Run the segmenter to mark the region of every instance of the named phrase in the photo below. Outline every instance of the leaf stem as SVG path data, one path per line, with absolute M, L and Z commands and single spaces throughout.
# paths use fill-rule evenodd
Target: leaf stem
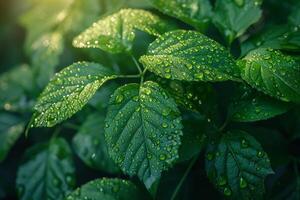
M 174 200 L 176 197 L 186 178 L 194 165 L 198 158 L 198 155 L 194 157 L 191 161 L 183 176 L 175 189 L 171 197 L 171 200 Z
M 144 73 L 143 72 L 141 67 L 135 57 L 131 54 L 131 57 L 137 68 L 140 74 Z

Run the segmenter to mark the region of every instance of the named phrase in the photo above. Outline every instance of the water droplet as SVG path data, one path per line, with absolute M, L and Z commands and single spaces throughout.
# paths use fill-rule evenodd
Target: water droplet
M 225 177 L 224 176 L 220 176 L 222 177 L 219 177 L 218 181 L 218 185 L 221 186 L 223 186 L 227 184 L 227 181 Z
M 239 182 L 240 188 L 244 189 L 245 188 L 249 185 L 247 184 L 246 180 L 242 177 L 240 177 L 240 181 Z
M 159 158 L 162 162 L 163 161 L 166 159 L 166 155 L 164 154 L 160 154 Z
M 198 73 L 194 75 L 196 79 L 202 80 L 203 78 L 203 73 Z
M 214 156 L 214 154 L 212 153 L 208 153 L 207 152 L 206 157 L 208 160 L 213 160 Z
M 117 95 L 115 99 L 116 103 L 121 103 L 123 101 L 124 97 L 124 96 L 120 94 L 121 95 Z
M 242 139 L 241 144 L 242 148 L 247 148 L 249 146 L 248 142 L 244 139 Z
M 163 124 L 162 122 L 162 127 L 165 128 L 169 127 L 168 126 L 168 124 L 164 122 Z
M 223 191 L 224 195 L 226 196 L 230 196 L 232 193 L 231 189 L 227 187 L 225 187 Z

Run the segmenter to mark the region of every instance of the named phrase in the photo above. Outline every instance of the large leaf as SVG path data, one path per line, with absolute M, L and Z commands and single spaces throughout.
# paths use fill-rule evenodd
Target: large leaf
M 217 0 L 215 7 L 215 13 L 213 17 L 213 22 L 226 38 L 228 43 L 230 43 L 236 38 L 240 36 L 247 30 L 249 26 L 257 22 L 260 18 L 262 14 L 260 7 L 262 0 Z
M 31 93 L 34 87 L 33 74 L 33 73 L 29 66 L 25 65 L 21 65 L 3 74 L 0 77 L 0 108 L 9 111 L 22 111 L 23 109 L 27 109 L 32 105 L 29 105 L 28 99 L 27 95 Z
M 107 146 L 104 135 L 104 116 L 97 113 L 98 114 L 93 114 L 89 116 L 80 128 L 78 133 L 74 136 L 73 141 L 74 150 L 84 163 L 92 168 L 101 170 L 106 171 L 111 173 L 115 173 L 119 171 L 119 169 L 111 159 L 108 154 Z
M 4 160 L 12 147 L 21 135 L 24 129 L 25 124 L 23 123 L 21 119 L 11 114 L 5 113 L 0 113 L 0 162 Z
M 31 53 L 32 64 L 35 69 L 37 76 L 37 82 L 40 87 L 44 87 L 46 84 L 54 74 L 55 70 L 55 67 L 58 65 L 60 56 L 63 50 L 63 42 L 62 35 L 57 32 L 53 32 L 55 33 L 47 34 L 44 35 L 32 44 Z
M 89 182 L 77 189 L 66 198 L 66 200 L 81 200 L 85 199 L 94 200 L 127 200 L 129 199 L 134 200 L 147 199 L 138 189 L 132 182 L 126 180 L 118 179 L 110 179 L 105 178 L 101 179 L 97 179 Z
M 233 58 L 227 50 L 215 41 L 198 32 L 192 31 L 179 30 L 166 33 L 156 40 L 150 45 L 148 53 L 140 58 L 140 62 L 142 62 L 147 69 L 162 77 L 169 79 L 192 81 L 216 81 L 235 80 L 239 75 L 239 71 Z
M 168 96 L 158 84 L 153 82 L 147 81 L 140 86 L 137 84 L 128 84 L 116 90 L 111 99 L 106 120 L 105 136 L 107 141 L 109 152 L 114 161 L 118 164 L 123 171 L 131 176 L 136 175 L 142 180 L 148 189 L 149 189 L 155 180 L 160 177 L 162 171 L 171 166 L 178 157 L 178 150 L 180 143 L 181 129 L 182 129 L 180 113 L 174 100 Z
M 110 69 L 102 66 L 100 64 L 85 62 L 80 62 L 72 65 L 64 69 L 60 72 L 53 78 L 45 89 L 40 96 L 37 103 L 34 108 L 35 108 L 34 120 L 32 125 L 38 127 L 44 127 L 42 126 L 50 127 L 70 117 L 81 109 L 95 93 L 101 85 L 107 81 L 116 77 Z
M 253 87 L 269 95 L 288 102 L 300 102 L 300 66 L 292 57 L 283 55 L 281 52 L 275 50 L 262 48 L 250 52 L 240 63 L 242 70 L 242 78 L 249 84 Z
M 274 99 L 268 96 L 244 86 L 236 92 L 236 96 L 233 99 L 230 106 L 229 110 L 231 119 L 238 122 L 249 122 L 263 120 L 268 119 L 286 112 L 291 108 L 291 105 L 287 103 Z
M 73 44 L 75 47 L 82 48 L 99 48 L 105 51 L 112 53 L 119 53 L 129 51 L 131 50 L 135 36 L 135 29 L 143 31 L 155 36 L 158 36 L 170 29 L 169 25 L 163 21 L 157 16 L 147 11 L 136 9 L 123 9 L 118 12 L 114 14 L 104 18 L 99 21 L 95 23 L 89 28 L 74 39 Z
M 264 192 L 264 179 L 268 174 L 272 174 L 273 172 L 270 165 L 270 162 L 266 154 L 262 149 L 259 143 L 250 135 L 242 131 L 230 131 L 222 136 L 219 140 L 214 142 L 207 147 L 206 162 L 206 170 L 209 177 L 221 193 L 233 199 L 261 199 Z
M 71 150 L 68 144 L 65 140 L 61 138 L 53 139 L 48 143 L 44 144 L 39 144 L 29 149 L 26 153 L 24 162 L 20 165 L 17 176 L 17 185 L 19 196 L 21 200 L 38 200 L 42 199 L 61 200 L 65 197 L 68 192 L 73 188 L 75 184 L 75 180 L 74 169 Z
M 212 14 L 212 8 L 211 4 L 209 0 L 150 0 L 150 1 L 157 9 L 166 14 L 177 18 L 191 25 L 200 30 L 203 30 L 208 24 L 210 20 L 210 18 Z

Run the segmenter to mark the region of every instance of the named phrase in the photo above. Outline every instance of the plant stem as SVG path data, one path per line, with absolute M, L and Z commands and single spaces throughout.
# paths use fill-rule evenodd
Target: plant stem
M 181 187 L 184 182 L 190 171 L 194 165 L 198 158 L 198 154 L 197 157 L 196 155 L 190 163 L 183 176 L 175 189 L 172 195 L 171 200 L 174 200 L 176 197 Z
M 131 57 L 137 68 L 140 74 L 144 73 L 143 72 L 142 69 L 136 59 L 132 54 Z

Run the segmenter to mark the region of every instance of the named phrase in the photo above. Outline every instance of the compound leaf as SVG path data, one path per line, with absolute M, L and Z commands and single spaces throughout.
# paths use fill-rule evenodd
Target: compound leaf
M 104 124 L 105 124 L 103 115 L 96 113 L 91 115 L 87 117 L 86 121 L 83 123 L 78 132 L 74 137 L 72 142 L 74 149 L 77 154 L 85 164 L 92 168 L 101 170 L 106 171 L 110 173 L 115 173 L 119 172 L 119 168 L 115 164 L 109 156 L 105 139 L 104 134 Z
M 260 144 L 250 135 L 242 131 L 230 131 L 222 136 L 219 140 L 208 146 L 206 157 L 206 170 L 209 178 L 216 186 L 220 192 L 232 199 L 261 199 L 264 192 L 264 178 L 268 175 L 273 173 L 270 164 L 270 162 L 266 154 L 262 149 Z
M 148 189 L 160 176 L 162 171 L 171 166 L 178 157 L 178 149 L 181 142 L 180 137 L 182 134 L 182 127 L 180 113 L 174 100 L 168 96 L 158 84 L 153 82 L 147 81 L 140 86 L 137 84 L 129 84 L 117 89 L 111 98 L 106 121 L 105 136 L 107 141 L 109 152 L 112 158 L 120 167 L 125 173 L 131 176 L 136 175 L 142 180 Z
M 119 12 L 104 18 L 99 21 L 95 23 L 89 28 L 78 36 L 73 40 L 73 46 L 80 48 L 99 48 L 105 51 L 112 53 L 119 53 L 129 51 L 131 50 L 135 36 L 135 29 L 143 31 L 155 36 L 158 36 L 167 31 L 170 30 L 170 26 L 166 22 L 162 21 L 159 17 L 147 11 L 136 9 L 123 9 L 119 11 Z
M 140 60 L 147 69 L 153 72 L 157 75 L 168 79 L 172 79 L 190 81 L 217 81 L 234 80 L 239 77 L 239 70 L 234 60 L 230 54 L 225 48 L 215 41 L 198 32 L 194 31 L 176 30 L 167 33 L 158 38 L 150 45 L 148 53 L 140 58 Z
M 287 112 L 291 107 L 291 105 L 287 103 L 274 99 L 268 96 L 247 87 L 243 86 L 239 91 L 237 91 L 236 95 L 233 99 L 229 108 L 229 111 L 231 116 L 231 120 L 239 122 L 250 122 L 254 121 L 265 120 Z
M 0 113 L 0 162 L 4 160 L 12 147 L 21 135 L 23 132 L 25 124 L 23 123 L 21 119 L 11 114 L 7 113 Z
M 292 57 L 283 55 L 280 51 L 269 49 L 262 48 L 250 52 L 240 63 L 242 70 L 242 78 L 250 85 L 258 90 L 263 92 L 266 94 L 284 101 L 291 102 L 300 102 L 300 66 Z
M 213 19 L 214 23 L 220 31 L 227 39 L 228 43 L 232 43 L 234 39 L 240 36 L 247 30 L 249 26 L 257 22 L 260 18 L 262 14 L 262 10 L 260 8 L 261 0 L 217 0 L 216 2 Z
M 132 182 L 126 180 L 118 179 L 112 179 L 105 178 L 101 179 L 97 179 L 89 182 L 77 189 L 66 198 L 66 200 L 80 200 L 84 199 L 95 200 L 125 200 L 130 199 L 134 200 L 147 199 L 145 197 Z
M 60 138 L 56 138 L 45 144 L 39 144 L 26 151 L 24 163 L 20 165 L 17 176 L 17 187 L 20 199 L 23 200 L 36 200 L 45 199 L 58 200 L 62 200 L 70 190 L 74 187 L 75 183 L 75 171 L 73 162 L 72 157 L 72 153 L 70 148 L 68 144 L 64 139 Z
M 209 22 L 212 14 L 212 8 L 211 4 L 209 0 L 150 0 L 151 4 L 160 11 L 166 14 L 179 19 L 186 23 L 191 25 L 200 30 L 201 30 L 205 29 Z
M 86 62 L 80 62 L 72 65 L 64 69 L 60 72 L 53 78 L 45 89 L 40 96 L 37 103 L 34 108 L 36 112 L 35 112 L 33 121 L 32 126 L 39 127 L 51 127 L 70 117 L 77 112 L 86 104 L 99 88 L 104 83 L 108 80 L 112 79 L 116 77 L 110 69 L 105 67 L 99 64 Z

